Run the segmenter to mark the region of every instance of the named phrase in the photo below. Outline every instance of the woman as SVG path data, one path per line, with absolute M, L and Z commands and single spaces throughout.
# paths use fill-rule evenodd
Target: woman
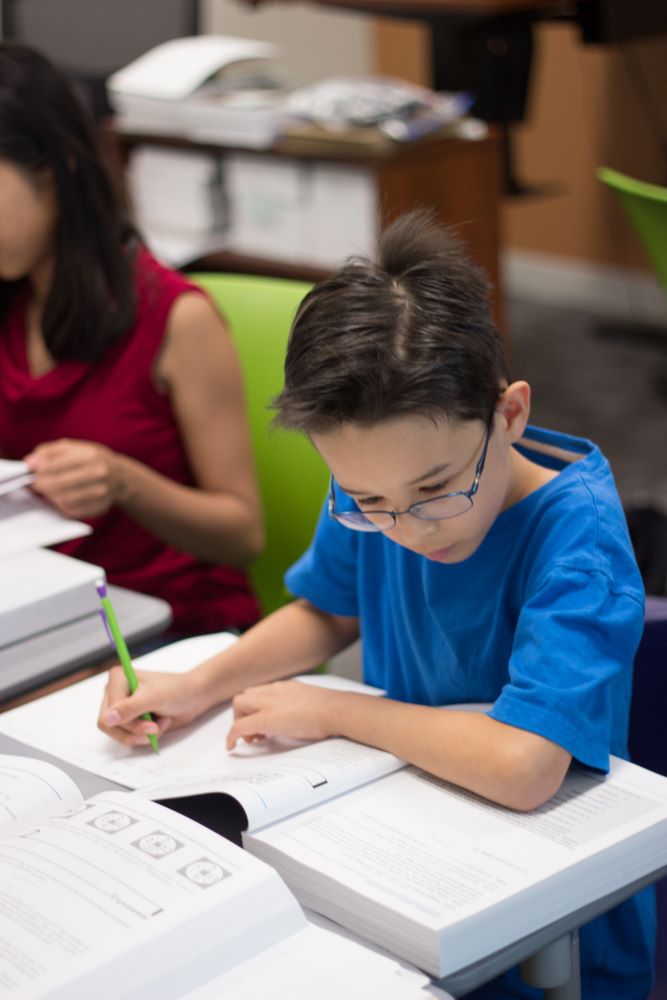
M 66 553 L 103 566 L 110 582 L 162 597 L 172 605 L 174 631 L 189 634 L 250 625 L 259 612 L 243 570 L 262 548 L 263 529 L 238 362 L 228 330 L 204 294 L 151 256 L 123 216 L 96 147 L 92 127 L 65 79 L 42 55 L 18 45 L 0 43 L 0 456 L 25 459 L 35 474 L 33 488 L 69 516 L 89 521 L 93 534 L 60 547 Z

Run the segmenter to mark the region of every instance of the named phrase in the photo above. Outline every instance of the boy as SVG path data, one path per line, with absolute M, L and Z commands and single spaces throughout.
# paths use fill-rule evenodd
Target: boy
M 539 806 L 557 791 L 573 758 L 590 767 L 607 770 L 609 752 L 625 756 L 632 662 L 643 624 L 642 588 L 609 466 L 592 443 L 528 427 L 530 391 L 526 382 L 509 382 L 501 340 L 489 316 L 485 281 L 449 237 L 421 212 L 397 220 L 381 238 L 377 263 L 353 260 L 307 295 L 295 319 L 287 354 L 284 390 L 275 402 L 281 425 L 307 433 L 331 470 L 330 494 L 310 548 L 287 575 L 287 584 L 298 599 L 248 631 L 233 648 L 183 676 L 145 674 L 138 693 L 127 699 L 122 674 L 112 672 L 99 725 L 127 745 L 145 744 L 148 734 L 186 723 L 214 704 L 234 696 L 235 721 L 227 744 L 273 735 L 315 739 L 335 734 L 386 749 L 438 776 L 512 808 L 526 810 Z M 640 1000 L 650 989 L 651 898 L 644 893 L 582 929 L 582 985 L 585 998 Z M 311 668 L 362 635 L 365 681 L 387 689 L 387 699 L 323 690 L 296 682 L 268 683 Z M 514 971 L 474 995 L 482 997 L 535 996 Z M 447 710 L 443 705 L 494 701 L 489 714 Z M 137 718 L 147 709 L 157 716 L 155 724 Z

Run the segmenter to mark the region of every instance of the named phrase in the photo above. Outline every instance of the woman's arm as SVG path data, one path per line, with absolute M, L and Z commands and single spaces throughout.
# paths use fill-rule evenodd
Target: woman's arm
M 175 482 L 135 459 L 90 442 L 62 440 L 41 445 L 26 459 L 36 472 L 35 487 L 71 517 L 92 517 L 103 514 L 113 502 L 168 543 L 208 561 L 243 566 L 262 550 L 263 534 L 260 498 L 255 476 L 240 367 L 230 334 L 207 299 L 197 293 L 187 293 L 178 298 L 171 309 L 164 345 L 155 367 L 155 383 L 168 393 L 197 484 L 195 488 Z
M 300 599 L 285 606 L 257 624 L 228 649 L 184 674 L 167 674 L 138 671 L 139 689 L 129 698 L 123 671 L 119 667 L 111 670 L 99 718 L 100 728 L 126 745 L 146 745 L 148 732 L 163 733 L 168 728 L 186 724 L 208 709 L 229 699 L 250 685 L 263 684 L 312 669 L 349 645 L 359 636 L 357 618 L 331 615 L 321 611 L 308 602 Z M 147 711 L 152 712 L 156 721 L 152 723 L 141 720 L 140 716 Z

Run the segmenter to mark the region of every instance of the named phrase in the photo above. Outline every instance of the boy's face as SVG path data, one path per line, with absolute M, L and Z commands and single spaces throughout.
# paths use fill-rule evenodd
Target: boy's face
M 339 486 L 354 499 L 360 510 L 404 511 L 411 505 L 456 490 L 466 491 L 471 489 L 484 444 L 487 428 L 482 421 L 434 421 L 421 416 L 401 416 L 370 427 L 346 424 L 329 432 L 311 435 L 313 442 L 322 455 Z M 471 508 L 459 516 L 438 521 L 425 521 L 406 513 L 398 517 L 396 525 L 385 533 L 389 539 L 429 559 L 444 563 L 458 563 L 473 555 L 501 510 L 512 502 L 512 435 L 503 414 L 495 412 L 482 476 Z

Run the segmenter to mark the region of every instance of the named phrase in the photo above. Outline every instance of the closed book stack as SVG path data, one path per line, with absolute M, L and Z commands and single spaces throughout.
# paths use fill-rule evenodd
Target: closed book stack
M 100 609 L 94 582 L 105 577 L 101 568 L 46 549 L 35 549 L 3 559 L 0 586 L 0 649 L 47 630 L 95 613 Z

